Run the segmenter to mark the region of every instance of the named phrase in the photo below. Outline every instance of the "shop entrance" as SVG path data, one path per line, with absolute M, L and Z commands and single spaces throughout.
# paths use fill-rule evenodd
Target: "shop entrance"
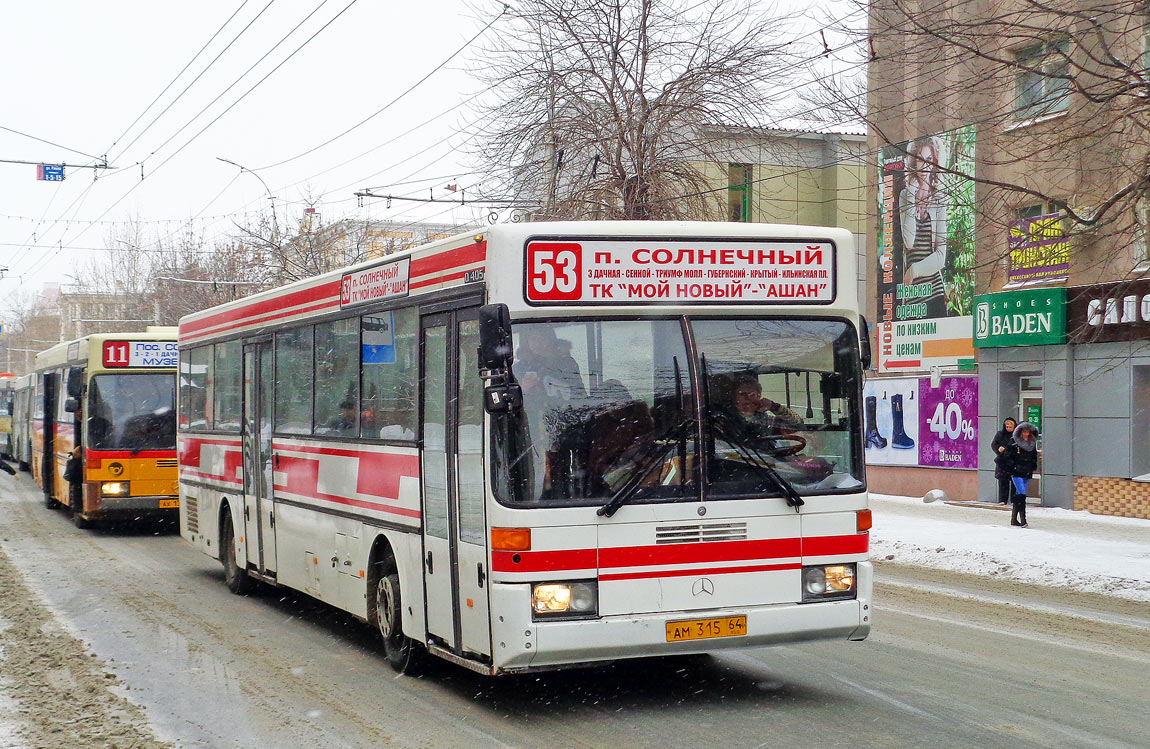
M 1041 476 L 1043 464 L 1042 452 L 1043 412 L 1043 376 L 1038 373 L 1016 372 L 1002 373 L 1000 384 L 1000 413 L 1014 416 L 1019 422 L 1028 421 L 1037 427 L 1040 435 L 1038 443 L 1038 467 L 1028 490 L 1028 498 L 1033 501 L 1041 498 L 1042 487 Z

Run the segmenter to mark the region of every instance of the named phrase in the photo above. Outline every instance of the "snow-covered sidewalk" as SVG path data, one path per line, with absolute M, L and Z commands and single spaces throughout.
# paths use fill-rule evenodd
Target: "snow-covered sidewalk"
M 1150 520 L 1111 517 L 1055 508 L 1028 507 L 1028 528 L 1009 527 L 1010 512 L 991 508 L 957 506 L 940 502 L 926 504 L 919 498 L 871 494 L 874 525 L 871 534 L 871 559 L 1009 579 L 1048 586 L 1059 586 L 1150 602 Z

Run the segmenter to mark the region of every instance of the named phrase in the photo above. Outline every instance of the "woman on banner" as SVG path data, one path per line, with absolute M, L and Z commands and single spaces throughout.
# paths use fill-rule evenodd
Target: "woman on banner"
M 903 254 L 903 273 L 902 284 L 913 288 L 899 295 L 899 305 L 924 304 L 926 309 L 926 315 L 915 315 L 916 319 L 947 317 L 946 291 L 942 273 L 947 257 L 947 234 L 946 211 L 939 194 L 940 167 L 945 157 L 945 149 L 939 136 L 928 136 L 911 142 L 907 149 L 905 185 L 900 198 L 900 218 Z

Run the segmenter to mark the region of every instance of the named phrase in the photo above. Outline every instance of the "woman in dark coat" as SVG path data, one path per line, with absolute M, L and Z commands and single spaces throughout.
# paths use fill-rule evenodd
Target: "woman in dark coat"
M 1005 505 L 1010 502 L 1012 482 L 1009 466 L 1005 464 L 1005 453 L 1007 446 L 1011 443 L 1017 423 L 1014 418 L 1007 417 L 1003 420 L 1002 429 L 995 434 L 991 445 L 994 456 L 995 470 L 994 475 L 998 482 L 998 503 Z
M 1016 427 L 1012 441 L 1003 454 L 1009 465 L 1015 491 L 1012 501 L 1012 509 L 1011 526 L 1027 527 L 1026 510 L 1027 486 L 1037 468 L 1038 456 L 1037 450 L 1038 430 L 1034 425 L 1028 422 L 1022 422 Z

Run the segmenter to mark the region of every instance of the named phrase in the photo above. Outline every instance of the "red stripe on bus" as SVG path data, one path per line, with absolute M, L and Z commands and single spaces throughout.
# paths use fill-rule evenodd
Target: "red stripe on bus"
M 544 572 L 583 569 L 597 569 L 597 549 L 575 549 L 573 550 L 543 551 L 527 551 L 517 552 L 492 550 L 492 570 L 499 572 Z
M 621 573 L 601 575 L 597 578 L 601 581 L 609 581 L 654 578 L 688 576 L 708 574 L 714 575 L 753 572 L 790 570 L 801 570 L 801 564 L 795 563 L 728 567 L 695 568 L 679 570 L 663 570 L 629 573 Z
M 293 306 L 333 297 L 338 301 L 339 297 L 341 279 L 334 279 L 329 282 L 283 295 L 266 299 L 212 315 L 198 320 L 194 320 L 180 326 L 180 339 L 185 338 L 190 333 L 218 325 Z
M 772 539 L 730 542 L 710 542 L 687 544 L 523 552 L 492 551 L 492 568 L 499 572 L 529 572 L 617 568 L 729 561 L 749 561 L 762 559 L 809 556 L 827 556 L 866 553 L 869 543 L 869 533 L 839 536 Z M 678 570 L 657 570 L 644 572 L 616 574 L 638 577 L 674 576 Z M 513 560 L 517 554 L 520 561 Z
M 486 242 L 479 242 L 419 258 L 413 258 L 410 265 L 410 278 L 415 278 L 473 263 L 481 262 L 486 259 Z
M 338 307 L 339 296 L 337 296 L 308 307 L 267 315 L 256 318 L 245 319 L 230 325 L 213 330 L 185 335 L 181 333 L 181 341 L 187 341 L 224 333 L 228 331 L 264 323 L 278 319 L 302 314 L 330 307 Z
M 356 485 L 356 493 L 392 499 L 398 499 L 401 478 L 407 477 L 419 479 L 420 460 L 417 455 L 356 450 L 342 448 L 310 447 L 280 444 L 275 444 L 275 450 L 344 457 L 358 458 L 358 469 Z M 314 463 L 318 466 L 318 461 L 310 460 Z M 281 460 L 287 459 L 286 455 Z
M 600 567 L 611 568 L 763 559 L 797 557 L 801 555 L 800 538 L 781 538 L 743 541 L 719 542 L 707 542 L 691 544 L 670 544 L 632 547 L 610 547 L 600 549 Z
M 826 556 L 846 554 L 858 554 L 867 553 L 869 549 L 869 532 L 837 536 L 825 536 L 807 537 L 802 540 L 802 556 Z
M 432 277 L 427 279 L 411 283 L 411 288 L 414 289 L 444 283 L 465 277 L 470 271 L 465 269 L 464 271 Z

